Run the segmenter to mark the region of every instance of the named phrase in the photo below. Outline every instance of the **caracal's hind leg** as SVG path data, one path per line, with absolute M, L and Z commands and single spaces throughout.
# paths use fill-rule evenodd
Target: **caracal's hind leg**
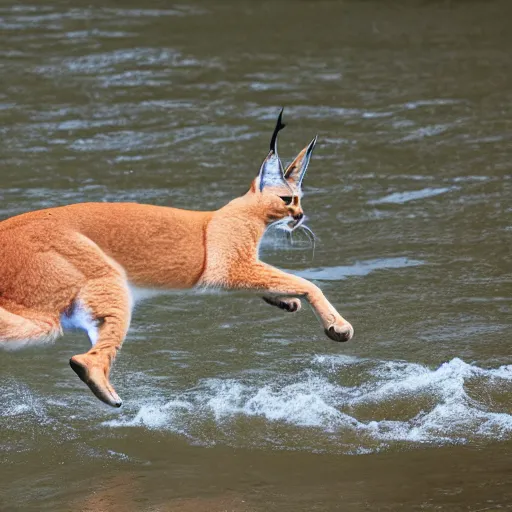
M 269 295 L 261 296 L 265 302 L 270 305 L 275 306 L 288 312 L 298 312 L 301 308 L 301 303 L 300 299 L 296 298 L 291 298 L 281 297 Z
M 62 333 L 58 315 L 52 315 L 48 313 L 41 313 L 22 308 L 12 308 L 12 311 L 0 306 L 0 346 L 8 350 L 20 348 L 32 344 L 52 342 Z
M 77 298 L 77 304 L 88 312 L 97 326 L 97 341 L 91 339 L 93 346 L 87 353 L 73 356 L 70 360 L 70 365 L 80 378 L 100 400 L 114 407 L 122 406 L 122 401 L 110 383 L 109 378 L 111 366 L 123 342 L 129 327 L 131 315 L 131 298 L 126 279 L 122 272 L 118 269 L 111 267 L 106 275 L 90 280 L 80 291 Z

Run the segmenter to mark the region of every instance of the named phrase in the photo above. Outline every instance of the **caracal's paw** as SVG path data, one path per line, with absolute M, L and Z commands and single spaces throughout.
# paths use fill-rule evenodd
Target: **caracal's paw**
M 278 307 L 288 312 L 298 312 L 301 308 L 301 303 L 300 299 L 296 298 L 285 298 L 287 299 L 283 299 L 279 300 L 279 302 Z
M 287 298 L 265 297 L 264 295 L 263 300 L 269 304 L 276 306 L 285 311 L 290 312 L 298 312 L 301 308 L 301 303 L 300 299 L 296 298 Z
M 83 382 L 88 385 L 91 390 L 96 397 L 105 403 L 113 407 L 121 407 L 122 401 L 110 383 L 108 377 L 109 364 L 104 364 L 95 356 L 87 354 L 74 355 L 69 362 L 71 367 Z
M 345 321 L 336 323 L 325 329 L 326 335 L 331 339 L 338 342 L 344 342 L 348 341 L 352 338 L 354 334 L 354 330 L 351 324 Z

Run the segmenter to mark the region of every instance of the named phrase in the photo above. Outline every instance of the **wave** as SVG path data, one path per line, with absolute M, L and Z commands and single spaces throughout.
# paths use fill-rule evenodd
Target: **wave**
M 112 427 L 142 427 L 159 430 L 167 430 L 186 435 L 198 443 L 209 444 L 215 439 L 237 446 L 251 446 L 270 443 L 283 448 L 300 448 L 355 453 L 380 450 L 399 442 L 440 444 L 451 443 L 469 443 L 487 439 L 512 438 L 512 415 L 510 410 L 494 411 L 492 395 L 512 383 L 512 365 L 491 369 L 484 369 L 455 358 L 434 369 L 418 364 L 403 362 L 370 361 L 347 357 L 315 356 L 308 369 L 291 376 L 275 376 L 265 382 L 252 382 L 246 378 L 205 379 L 192 389 L 178 394 L 163 403 L 144 404 L 133 414 L 123 414 L 103 424 Z M 341 374 L 348 371 L 350 379 L 358 378 L 362 381 L 351 386 L 339 382 Z M 467 386 L 476 388 L 479 392 L 473 394 Z

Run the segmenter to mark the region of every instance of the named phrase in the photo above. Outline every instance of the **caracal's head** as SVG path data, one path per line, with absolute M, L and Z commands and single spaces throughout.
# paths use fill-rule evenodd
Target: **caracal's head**
M 317 138 L 315 137 L 296 157 L 285 171 L 277 153 L 277 137 L 280 130 L 286 126 L 282 122 L 282 111 L 281 109 L 270 145 L 270 150 L 261 167 L 258 177 L 253 181 L 249 195 L 263 210 L 267 223 L 288 231 L 292 231 L 303 224 L 305 217 L 301 202 L 302 196 L 302 184 Z

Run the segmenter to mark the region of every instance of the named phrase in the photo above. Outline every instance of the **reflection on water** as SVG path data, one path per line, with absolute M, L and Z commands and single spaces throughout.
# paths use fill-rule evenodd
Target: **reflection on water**
M 358 262 L 352 265 L 316 268 L 297 271 L 297 274 L 309 280 L 317 280 L 336 281 L 344 279 L 351 276 L 364 276 L 372 272 L 378 270 L 393 269 L 421 265 L 425 262 L 402 257 L 396 258 L 387 258 Z
M 196 2 L 174 5 L 162 1 L 86 4 L 60 0 L 51 4 L 0 4 L 0 70 L 3 86 L 0 90 L 0 218 L 39 208 L 82 201 L 134 201 L 201 209 L 217 208 L 245 191 L 261 165 L 278 108 L 284 106 L 286 127 L 280 140 L 280 152 L 291 157 L 318 133 L 319 143 L 305 181 L 304 207 L 316 239 L 270 232 L 262 245 L 262 259 L 316 282 L 357 331 L 353 343 L 335 344 L 325 338 L 309 308 L 291 316 L 268 307 L 258 297 L 224 293 L 176 294 L 148 299 L 135 310 L 132 329 L 113 372 L 113 382 L 126 403 L 118 412 L 99 404 L 69 370 L 67 360 L 88 342 L 79 333 L 66 336 L 53 347 L 0 354 L 0 510 L 326 510 L 474 510 L 507 507 L 512 500 L 509 465 L 512 439 L 511 297 L 512 193 L 510 159 L 512 87 L 509 61 L 511 5 L 504 0 L 485 2 L 434 2 L 389 4 L 380 2 Z

